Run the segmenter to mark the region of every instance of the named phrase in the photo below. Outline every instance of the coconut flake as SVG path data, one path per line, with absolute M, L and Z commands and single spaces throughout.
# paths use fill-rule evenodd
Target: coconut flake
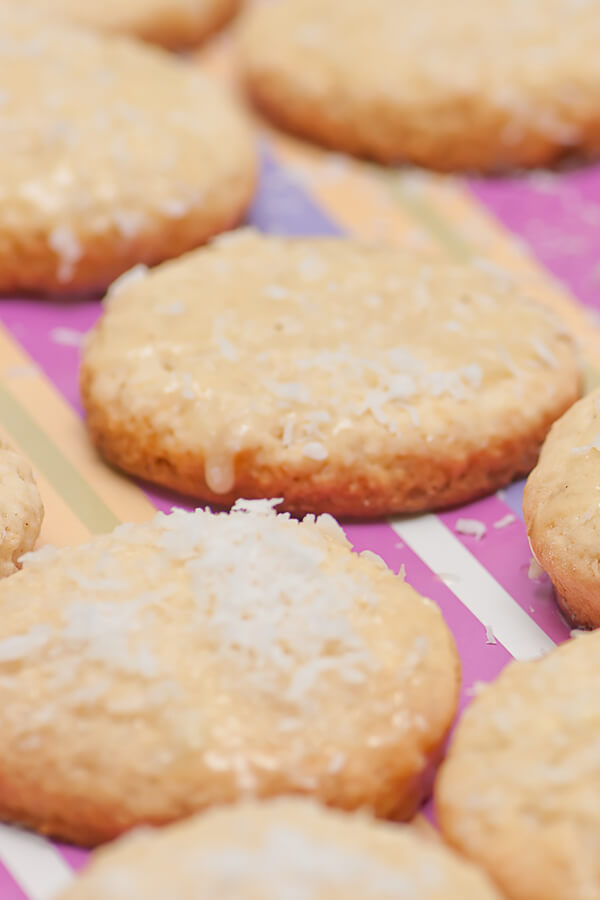
M 232 507 L 232 511 L 237 512 L 242 512 L 260 515 L 276 515 L 275 508 L 283 502 L 283 497 L 279 498 L 269 498 L 248 500 L 248 499 L 239 498 Z
M 143 264 L 138 264 L 124 273 L 112 283 L 108 290 L 107 296 L 110 298 L 116 296 L 126 287 L 130 286 L 135 283 L 145 279 L 149 270 L 147 266 Z
M 588 445 L 577 447 L 573 447 L 570 452 L 575 455 L 583 455 L 593 450 L 600 451 L 600 434 L 599 432 Z
M 455 525 L 455 532 L 462 534 L 472 536 L 478 541 L 482 539 L 485 535 L 487 530 L 485 524 L 479 520 L 470 518 L 459 518 Z
M 49 334 L 52 341 L 57 344 L 64 346 L 75 347 L 77 348 L 82 346 L 85 337 L 84 333 L 72 328 L 59 326 L 52 329 Z
M 284 300 L 288 298 L 290 294 L 289 290 L 282 286 L 275 284 L 266 286 L 264 293 L 269 299 L 278 300 Z
M 531 557 L 528 570 L 528 577 L 530 580 L 537 581 L 543 578 L 546 574 L 538 562 L 535 557 Z
M 48 243 L 50 247 L 58 256 L 59 260 L 59 264 L 57 273 L 59 281 L 64 282 L 68 281 L 72 276 L 76 264 L 83 255 L 83 249 L 73 230 L 69 226 L 63 225 L 58 225 L 50 233 L 48 237 Z
M 10 663 L 20 661 L 28 657 L 47 644 L 53 632 L 53 628 L 49 625 L 45 624 L 40 624 L 33 626 L 26 634 L 11 636 L 6 638 L 0 642 L 0 663 Z
M 329 454 L 327 448 L 322 444 L 318 442 L 309 442 L 303 446 L 303 455 L 311 459 L 318 461 L 322 461 L 328 458 Z
M 495 529 L 502 529 L 506 527 L 515 522 L 516 518 L 514 514 L 508 513 L 503 517 L 492 524 Z

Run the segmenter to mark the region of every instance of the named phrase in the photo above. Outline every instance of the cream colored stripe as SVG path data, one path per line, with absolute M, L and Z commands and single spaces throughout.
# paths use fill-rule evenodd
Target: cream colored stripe
M 30 900 L 53 900 L 73 879 L 73 872 L 57 851 L 50 843 L 40 837 L 10 826 L 0 825 L 0 860 Z
M 436 515 L 430 514 L 422 516 L 390 519 L 391 526 L 402 539 L 436 575 L 451 571 L 459 577 L 452 590 L 455 595 L 485 627 L 489 627 L 497 638 L 513 657 L 519 660 L 535 659 L 554 648 L 554 642 L 531 618 L 443 523 Z
M 110 521 L 146 521 L 154 514 L 154 507 L 137 485 L 105 464 L 97 454 L 87 436 L 84 424 L 55 388 L 33 364 L 31 359 L 13 342 L 4 329 L 0 329 L 0 358 L 2 362 L 0 372 L 8 397 L 17 404 L 56 449 L 56 461 L 61 471 L 67 466 L 74 471 L 74 481 L 71 486 L 63 477 L 60 485 L 56 483 L 57 468 L 52 476 L 47 469 L 49 458 L 36 464 L 65 498 L 71 494 L 69 501 L 72 508 L 78 507 L 78 491 L 75 482 L 81 479 L 84 485 L 82 494 L 93 493 L 98 500 L 98 522 L 84 522 L 92 531 L 105 530 Z M 37 449 L 22 447 L 33 460 Z M 5 425 L 11 427 L 10 418 L 4 419 Z M 35 442 L 35 436 L 28 431 L 29 439 Z M 100 508 L 105 507 L 106 513 Z

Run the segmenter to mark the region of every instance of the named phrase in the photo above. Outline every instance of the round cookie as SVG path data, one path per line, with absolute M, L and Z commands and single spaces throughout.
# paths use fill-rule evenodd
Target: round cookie
M 306 801 L 282 800 L 259 804 L 244 804 L 231 809 L 213 811 L 156 833 L 137 832 L 98 852 L 80 879 L 67 889 L 56 900 L 161 900 L 172 895 L 181 900 L 221 900 L 225 897 L 235 900 L 330 900 L 342 897 L 355 900 L 500 900 L 500 896 L 485 876 L 441 845 L 421 838 L 410 828 L 377 823 L 364 816 L 350 816 L 326 810 Z
M 600 895 L 600 757 L 597 737 L 600 726 L 600 632 L 574 639 L 537 662 L 511 664 L 472 704 L 459 724 L 436 785 L 437 816 L 446 839 L 468 857 L 485 867 L 509 900 L 589 900 Z
M 369 807 L 380 817 L 410 817 L 429 788 L 431 772 L 455 713 L 460 676 L 455 645 L 438 609 L 388 570 L 374 554 L 354 554 L 336 522 L 330 516 L 300 522 L 272 512 L 277 501 L 240 502 L 232 514 L 176 511 L 144 525 L 125 525 L 80 547 L 57 551 L 46 549 L 23 559 L 23 570 L 0 584 L 0 817 L 83 845 L 95 845 L 141 823 L 164 824 L 209 806 L 246 798 L 304 793 L 344 809 Z
M 87 0 L 83 3 L 79 0 L 26 0 L 27 5 L 33 6 L 52 19 L 60 18 L 104 32 L 129 34 L 141 39 L 173 49 L 195 46 L 228 21 L 240 8 L 242 0 L 125 0 Z
M 1 4 L 0 21 L 3 45 L 0 64 L 0 292 L 60 293 L 99 290 L 137 263 L 155 263 L 195 247 L 216 233 L 233 225 L 242 215 L 253 191 L 256 171 L 255 153 L 245 120 L 219 89 L 191 67 L 159 50 L 119 38 L 105 38 L 82 29 L 42 22 L 37 14 Z
M 25 459 L 0 440 L 0 578 L 13 574 L 19 568 L 19 556 L 32 550 L 39 536 L 44 512 L 41 498 L 38 491 L 31 468 Z
M 558 600 L 567 617 L 576 624 L 588 627 L 600 627 L 600 578 L 598 544 L 600 533 L 600 499 L 597 495 L 600 470 L 600 390 L 595 390 L 576 404 L 554 424 L 542 449 L 539 462 L 529 478 L 525 488 L 523 508 L 532 551 L 541 566 L 549 575 L 556 588 Z
M 388 163 L 407 161 L 445 171 L 472 169 L 489 170 L 546 164 L 575 148 L 592 153 L 600 148 L 600 66 L 596 49 L 600 40 L 600 2 L 569 0 L 457 0 L 451 3 L 427 0 L 416 4 L 407 0 L 289 0 L 259 7 L 249 14 L 241 38 L 242 65 L 247 88 L 260 107 L 282 126 L 327 146 Z
M 212 502 L 228 506 L 238 497 L 283 496 L 284 508 L 297 512 L 328 512 L 340 516 L 366 517 L 452 505 L 493 490 L 532 469 L 549 426 L 580 394 L 580 375 L 572 342 L 549 311 L 487 269 L 420 260 L 397 249 L 370 247 L 339 239 L 280 239 L 243 230 L 150 273 L 138 272 L 109 291 L 104 315 L 86 343 L 80 377 L 90 435 L 108 460 L 129 472 Z

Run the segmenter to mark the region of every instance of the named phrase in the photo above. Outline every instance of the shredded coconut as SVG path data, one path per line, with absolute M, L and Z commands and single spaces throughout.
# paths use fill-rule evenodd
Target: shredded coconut
M 285 287 L 278 285 L 274 284 L 272 285 L 268 285 L 265 289 L 265 295 L 269 298 L 275 300 L 283 300 L 289 297 L 289 290 Z
M 124 238 L 129 239 L 138 235 L 143 228 L 146 222 L 146 215 L 140 210 L 134 210 L 116 209 L 113 213 L 113 217 L 119 231 Z
M 135 283 L 145 279 L 149 270 L 147 266 L 143 264 L 139 264 L 124 273 L 112 283 L 108 291 L 108 297 L 115 297 L 126 287 L 128 287 Z
M 316 442 L 309 442 L 303 446 L 303 455 L 313 460 L 320 461 L 327 459 L 329 455 L 327 448 L 323 444 Z
M 509 513 L 492 524 L 495 529 L 503 529 L 516 521 L 515 514 Z
M 186 307 L 184 303 L 178 300 L 176 300 L 171 302 L 168 306 L 162 308 L 158 311 L 166 315 L 173 316 L 178 316 L 184 314 L 186 311 Z
M 575 639 L 583 636 L 590 633 L 588 630 L 580 628 L 575 628 L 570 631 L 570 638 Z
M 80 243 L 72 229 L 65 225 L 58 225 L 50 233 L 48 239 L 48 243 L 51 249 L 55 251 L 59 258 L 59 264 L 57 273 L 59 281 L 67 282 L 73 274 L 75 266 L 84 253 Z
M 600 433 L 593 438 L 593 440 L 587 445 L 579 447 L 575 447 L 571 449 L 571 453 L 577 455 L 583 455 L 593 450 L 600 451 Z
M 9 663 L 22 660 L 30 656 L 47 644 L 52 634 L 53 630 L 51 626 L 43 624 L 39 624 L 32 627 L 27 633 L 6 638 L 0 642 L 0 663 Z
M 50 337 L 53 342 L 60 345 L 72 347 L 80 347 L 84 340 L 85 335 L 81 332 L 71 328 L 65 327 L 56 327 L 50 330 Z
M 536 557 L 531 557 L 528 570 L 528 579 L 535 581 L 542 579 L 546 574 L 540 565 L 535 558 Z
M 461 534 L 472 536 L 478 541 L 482 539 L 485 535 L 487 530 L 485 524 L 479 520 L 467 518 L 459 518 L 455 525 L 455 531 Z

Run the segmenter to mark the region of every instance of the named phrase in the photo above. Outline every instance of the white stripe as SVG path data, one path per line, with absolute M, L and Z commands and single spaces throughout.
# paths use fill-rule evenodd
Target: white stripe
M 495 636 L 515 659 L 524 660 L 536 658 L 552 649 L 556 645 L 493 577 L 478 560 L 474 558 L 450 530 L 433 514 L 410 518 L 396 518 L 389 521 L 397 533 L 435 574 L 451 573 L 457 578 L 452 583 L 451 591 L 476 617 L 486 628 L 490 628 Z
M 52 900 L 73 880 L 74 874 L 68 865 L 49 842 L 40 837 L 7 825 L 0 825 L 0 860 L 30 900 Z

